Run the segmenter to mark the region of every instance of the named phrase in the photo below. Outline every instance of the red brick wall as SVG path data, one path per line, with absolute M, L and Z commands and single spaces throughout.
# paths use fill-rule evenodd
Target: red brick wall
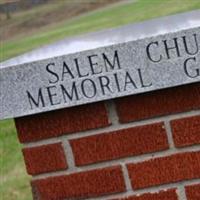
M 31 183 L 33 192 L 34 199 L 41 200 L 90 199 L 143 200 L 200 200 L 200 83 L 189 85 L 121 98 L 115 100 L 97 103 L 30 116 L 15 119 L 16 126 L 20 142 L 24 144 L 23 153 L 28 174 L 32 175 L 33 179 Z

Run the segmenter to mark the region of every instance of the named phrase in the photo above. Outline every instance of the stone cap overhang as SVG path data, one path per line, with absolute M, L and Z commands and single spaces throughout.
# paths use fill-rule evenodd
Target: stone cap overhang
M 157 69 L 155 77 L 152 73 L 156 71 L 153 65 L 158 64 L 148 61 L 144 51 L 139 49 L 146 47 L 145 45 L 158 40 L 163 41 L 172 38 L 196 34 L 198 43 L 200 40 L 200 26 L 200 10 L 195 11 L 169 16 L 120 27 L 101 31 L 80 36 L 66 39 L 60 41 L 40 48 L 0 63 L 0 101 L 1 105 L 0 114 L 0 119 L 12 118 L 58 109 L 115 98 L 135 94 L 186 84 L 192 83 L 200 81 L 199 76 L 193 78 L 181 76 L 177 66 L 181 58 L 174 59 L 159 64 L 167 67 L 162 70 Z M 35 108 L 31 108 L 25 91 L 30 90 L 33 92 L 33 96 L 37 94 L 38 88 L 48 85 L 48 78 L 44 71 L 45 68 L 49 62 L 60 63 L 67 60 L 90 55 L 99 55 L 105 53 L 112 61 L 113 57 L 113 50 L 120 50 L 117 52 L 123 56 L 119 59 L 123 60 L 121 64 L 124 69 L 120 69 L 123 75 L 125 69 L 131 71 L 130 66 L 135 69 L 140 67 L 145 71 L 148 67 L 152 67 L 151 72 L 147 73 L 147 83 L 152 75 L 152 80 L 157 80 L 158 83 L 151 87 L 141 88 L 134 90 L 128 89 L 128 91 L 119 93 L 115 92 L 111 94 L 98 94 L 95 98 L 89 99 L 83 97 L 78 101 L 64 102 L 58 105 L 49 105 Z M 198 52 L 195 58 L 199 64 L 200 61 L 200 52 Z M 134 62 L 128 55 L 132 57 L 130 51 L 134 52 L 135 58 Z M 165 79 L 163 82 L 157 77 L 165 75 Z M 175 64 L 174 71 L 169 68 L 169 65 Z M 71 84 L 72 80 L 66 80 L 65 84 Z M 85 64 L 82 60 L 83 70 L 86 70 Z M 111 72 L 106 72 L 102 75 L 111 75 Z M 95 81 L 98 77 L 93 75 L 92 79 Z M 80 77 L 73 79 L 80 82 Z M 184 59 L 190 58 L 187 54 Z M 179 76 L 176 80 L 175 73 Z M 47 94 L 44 94 L 44 98 L 47 98 Z M 103 63 L 99 61 L 101 65 Z M 68 61 L 70 66 L 70 61 Z

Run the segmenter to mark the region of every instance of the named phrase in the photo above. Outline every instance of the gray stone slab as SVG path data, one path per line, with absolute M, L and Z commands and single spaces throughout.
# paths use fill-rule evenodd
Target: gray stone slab
M 18 117 L 62 108 L 75 106 L 119 97 L 152 91 L 191 83 L 200 82 L 200 10 L 192 12 L 166 17 L 132 25 L 125 26 L 79 37 L 63 40 L 59 42 L 28 53 L 1 63 L 0 74 L 0 100 L 1 104 L 0 115 L 0 119 Z

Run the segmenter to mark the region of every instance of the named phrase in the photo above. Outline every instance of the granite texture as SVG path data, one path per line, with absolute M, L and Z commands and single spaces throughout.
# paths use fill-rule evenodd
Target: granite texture
M 81 51 L 76 53 L 71 53 L 61 56 L 48 58 L 41 60 L 9 66 L 5 62 L 0 69 L 0 100 L 1 104 L 0 119 L 10 118 L 22 116 L 89 103 L 130 95 L 166 88 L 197 82 L 200 82 L 200 23 L 196 23 L 195 25 L 181 28 L 180 26 L 171 28 L 167 34 L 157 30 L 153 34 L 145 36 L 145 32 L 140 38 L 124 42 L 117 40 L 113 44 Z M 200 17 L 199 12 L 186 15 L 190 19 L 194 17 L 196 22 L 200 22 Z M 166 19 L 160 19 L 160 30 L 162 30 Z M 145 27 L 149 22 L 144 22 Z M 171 20 L 173 24 L 174 15 Z M 105 37 L 111 37 L 111 35 L 106 36 L 104 32 Z M 180 18 L 178 14 L 175 18 Z M 168 17 L 168 22 L 170 22 L 170 17 Z M 150 25 L 154 24 L 151 20 Z M 186 21 L 184 17 L 182 22 Z M 129 33 L 131 37 L 131 31 Z

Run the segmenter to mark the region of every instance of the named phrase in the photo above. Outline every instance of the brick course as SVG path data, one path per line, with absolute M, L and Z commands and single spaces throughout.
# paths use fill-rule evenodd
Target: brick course
M 36 141 L 53 137 L 57 137 L 61 135 L 77 132 L 83 131 L 96 128 L 107 126 L 109 125 L 106 109 L 104 103 L 95 103 L 97 104 L 92 104 L 81 106 L 64 109 L 35 115 L 18 118 L 15 121 L 16 127 L 18 131 L 19 140 L 23 143 L 28 142 Z
M 164 125 L 163 123 L 154 124 L 125 129 L 120 130 L 108 133 L 105 133 L 73 140 L 70 141 L 75 158 L 75 162 L 78 166 L 87 164 L 96 163 L 102 161 L 111 160 L 124 157 L 131 156 L 153 152 L 168 149 L 168 143 Z
M 126 191 L 123 177 L 121 168 L 119 166 L 107 168 L 89 171 L 68 175 L 48 178 L 34 181 L 32 181 L 32 186 L 35 192 L 35 200 L 39 197 L 43 200 L 64 199 L 77 199 L 93 197 L 108 194 L 122 192 Z
M 190 200 L 199 200 L 200 198 L 200 184 L 195 184 L 197 185 L 193 185 L 187 186 L 185 187 L 187 199 Z
M 183 119 L 173 120 L 171 123 L 172 131 L 174 139 L 174 142 L 176 146 L 177 147 L 191 146 L 190 145 L 200 144 L 200 115 L 197 116 L 184 118 Z
M 57 144 L 52 144 L 39 146 L 30 148 L 24 148 L 23 151 L 24 158 L 28 174 L 34 175 L 47 172 L 56 171 L 67 169 L 67 164 L 63 148 L 62 147 L 61 143 L 55 143 Z
M 178 154 L 173 155 L 165 157 L 157 158 L 134 164 L 129 164 L 127 165 L 132 185 L 133 188 L 136 189 L 148 187 L 181 181 L 191 179 L 200 178 L 200 151 L 196 152 L 193 152 Z
M 142 119 L 146 119 L 175 113 L 198 109 L 200 108 L 200 83 L 195 84 L 182 86 L 153 92 L 140 94 L 122 98 L 116 100 L 116 106 L 119 117 L 119 121 L 122 123 L 133 121 L 137 121 Z

